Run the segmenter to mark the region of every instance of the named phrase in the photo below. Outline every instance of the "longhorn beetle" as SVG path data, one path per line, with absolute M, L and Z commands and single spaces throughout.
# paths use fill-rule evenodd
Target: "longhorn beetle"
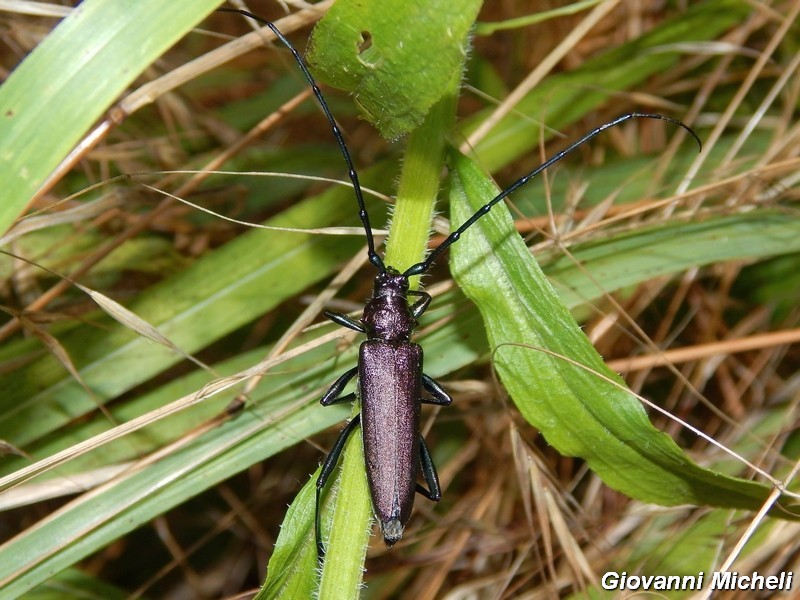
M 361 319 L 356 320 L 344 314 L 324 311 L 326 317 L 339 325 L 365 334 L 368 338 L 359 348 L 358 364 L 341 375 L 329 388 L 320 400 L 323 406 L 352 401 L 357 397 L 361 400 L 361 411 L 342 430 L 323 464 L 316 483 L 315 538 L 319 560 L 324 557 L 325 549 L 321 537 L 321 495 L 337 463 L 349 435 L 361 424 L 367 477 L 374 511 L 379 522 L 386 545 L 390 547 L 400 539 L 413 507 L 414 496 L 417 492 L 436 502 L 442 497 L 437 472 L 419 428 L 421 403 L 447 406 L 453 401 L 444 388 L 422 371 L 423 349 L 410 340 L 418 320 L 433 299 L 426 292 L 409 290 L 409 278 L 427 272 L 438 257 L 496 204 L 524 185 L 535 176 L 605 130 L 632 119 L 661 119 L 683 127 L 701 145 L 699 138 L 688 126 L 677 120 L 662 115 L 634 112 L 623 115 L 594 129 L 516 181 L 485 204 L 435 248 L 426 258 L 401 272 L 386 264 L 377 252 L 357 173 L 343 136 L 330 111 L 322 93 L 299 53 L 273 24 L 247 11 L 223 8 L 217 10 L 238 13 L 264 24 L 289 49 L 313 92 L 330 127 L 346 164 L 367 239 L 369 261 L 378 269 L 372 296 L 365 305 Z M 343 394 L 348 383 L 356 377 L 358 393 Z M 420 471 L 427 488 L 416 482 Z M 415 301 L 409 305 L 409 296 L 416 297 Z

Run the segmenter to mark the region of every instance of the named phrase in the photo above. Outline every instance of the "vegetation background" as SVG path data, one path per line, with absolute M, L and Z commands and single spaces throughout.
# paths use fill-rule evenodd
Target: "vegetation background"
M 309 479 L 349 413 L 348 407 L 320 408 L 316 401 L 335 377 L 353 364 L 357 340 L 319 318 L 321 307 L 357 312 L 372 288 L 362 238 L 351 192 L 318 178 L 346 179 L 339 151 L 289 53 L 272 48 L 240 16 L 216 13 L 194 26 L 217 2 L 139 2 L 121 11 L 117 3 L 89 0 L 81 10 L 108 17 L 99 30 L 74 30 L 21 81 L 0 87 L 0 107 L 25 106 L 30 130 L 2 124 L 0 150 L 7 186 L 1 216 L 14 226 L 2 237 L 2 324 L 0 328 L 0 537 L 0 586 L 9 598 L 184 598 L 249 597 L 261 585 L 271 556 L 271 577 L 295 563 L 308 584 L 315 584 L 308 512 L 285 524 L 286 507 Z M 720 472 L 791 489 L 797 454 L 797 363 L 800 220 L 798 216 L 798 2 L 630 2 L 486 2 L 478 15 L 451 138 L 503 187 L 591 128 L 631 109 L 664 113 L 688 122 L 705 142 L 701 155 L 676 129 L 661 122 L 634 122 L 602 135 L 509 200 L 517 227 L 594 346 L 631 388 L 665 412 L 649 411 L 655 427 L 671 435 L 698 464 Z M 798 525 L 750 510 L 641 503 L 608 488 L 582 460 L 557 453 L 523 417 L 498 382 L 482 323 L 441 260 L 425 284 L 436 298 L 417 335 L 426 352 L 426 370 L 454 394 L 453 407 L 424 413 L 424 426 L 445 490 L 439 506 L 419 499 L 405 539 L 389 552 L 372 537 L 363 581 L 337 597 L 508 598 L 603 596 L 598 577 L 608 569 L 640 574 L 690 574 L 724 568 L 770 574 L 797 568 Z M 370 192 L 374 227 L 383 227 L 386 201 L 409 157 L 403 139 L 387 142 L 363 119 L 349 95 L 324 89 Z M 2 74 L 7 77 L 71 10 L 66 4 L 21 2 L 0 6 Z M 276 22 L 302 50 L 314 23 L 331 4 L 253 2 L 247 8 Z M 302 556 L 273 556 L 277 536 L 289 530 L 305 543 Z M 62 165 L 44 186 L 28 189 L 21 172 L 46 174 Z M 435 238 L 449 231 L 443 205 L 433 227 Z M 82 84 L 67 94 L 53 89 L 61 76 Z M 307 230 L 300 233 L 250 227 L 248 223 Z M 282 581 L 269 595 L 290 597 Z M 100 48 L 96 64 L 85 48 Z M 359 547 L 352 561 L 360 576 Z

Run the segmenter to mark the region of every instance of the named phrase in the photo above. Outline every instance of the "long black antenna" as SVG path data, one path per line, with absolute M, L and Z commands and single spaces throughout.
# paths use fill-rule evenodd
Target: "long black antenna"
M 359 210 L 359 217 L 365 230 L 367 240 L 369 261 L 382 272 L 387 271 L 382 259 L 376 251 L 368 214 L 365 204 L 357 172 L 341 131 L 337 125 L 321 91 L 299 52 L 295 48 L 274 24 L 246 10 L 230 8 L 218 8 L 218 12 L 237 13 L 250 18 L 268 27 L 282 44 L 288 48 L 300 68 L 332 129 L 333 134 L 339 146 L 348 170 L 348 175 L 352 183 Z
M 453 232 L 422 261 L 411 266 L 402 274 L 407 277 L 422 274 L 429 269 L 442 252 L 459 240 L 462 234 L 478 220 L 490 211 L 493 206 L 526 184 L 531 179 L 560 160 L 573 151 L 605 130 L 632 119 L 656 119 L 668 121 L 685 129 L 697 142 L 702 149 L 701 140 L 690 127 L 678 120 L 658 114 L 633 112 L 621 116 L 596 128 L 516 181 L 475 212 L 472 216 Z M 367 240 L 369 261 L 382 272 L 386 272 L 384 261 L 376 251 L 374 239 L 357 172 L 343 136 L 327 104 L 321 91 L 302 57 L 296 49 L 274 24 L 246 10 L 230 8 L 220 8 L 216 11 L 234 13 L 248 17 L 268 27 L 280 42 L 289 49 L 300 68 L 330 125 L 347 167 L 359 209 L 359 217 L 363 225 Z
M 407 277 L 421 274 L 427 271 L 442 252 L 458 241 L 463 233 L 478 220 L 490 211 L 493 206 L 526 184 L 535 176 L 562 159 L 567 155 L 605 130 L 632 119 L 643 118 L 664 120 L 676 124 L 690 133 L 702 149 L 701 140 L 690 127 L 676 119 L 657 114 L 633 112 L 621 116 L 596 128 L 516 181 L 480 208 L 467 220 L 434 249 L 425 260 L 409 267 L 403 274 Z

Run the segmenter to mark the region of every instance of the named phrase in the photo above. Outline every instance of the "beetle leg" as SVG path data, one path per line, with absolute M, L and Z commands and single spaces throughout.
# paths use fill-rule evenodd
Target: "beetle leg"
M 422 476 L 428 486 L 427 490 L 421 485 L 417 483 L 416 491 L 427 498 L 438 503 L 441 497 L 441 490 L 436 469 L 429 451 L 425 442 L 424 438 L 420 435 L 420 458 L 422 469 Z
M 407 293 L 408 295 L 418 296 L 420 299 L 409 307 L 410 311 L 414 318 L 417 318 L 425 312 L 432 300 L 431 296 L 425 292 L 412 290 Z
M 320 400 L 320 403 L 324 406 L 328 406 L 337 403 L 352 401 L 354 394 L 349 394 L 343 397 L 339 397 L 348 383 L 357 373 L 359 367 L 354 367 L 343 374 L 333 383 Z
M 323 311 L 324 316 L 339 325 L 363 333 L 367 333 L 362 323 L 344 314 L 330 311 Z
M 321 493 L 329 478 L 334 470 L 346 442 L 349 436 L 358 425 L 360 421 L 360 415 L 356 415 L 346 426 L 339 435 L 331 450 L 325 460 L 322 467 L 316 483 L 315 520 L 315 538 L 319 563 L 324 559 L 325 549 L 322 543 L 321 534 L 321 513 L 320 509 L 321 497 Z
M 429 398 L 424 397 L 419 400 L 424 403 L 445 406 L 452 404 L 452 399 L 442 386 L 430 377 L 422 373 L 422 387 L 432 396 Z
M 352 392 L 345 395 L 330 401 L 323 406 L 329 406 L 335 404 L 349 403 L 353 402 L 356 398 L 355 392 Z

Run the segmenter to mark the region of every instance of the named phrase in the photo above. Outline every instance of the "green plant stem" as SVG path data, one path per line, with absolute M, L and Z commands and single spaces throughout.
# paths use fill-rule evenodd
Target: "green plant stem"
M 366 552 L 371 531 L 372 513 L 371 501 L 367 484 L 362 440 L 359 427 L 350 437 L 345 448 L 338 490 L 333 501 L 334 512 L 320 584 L 318 599 L 323 600 L 335 600 L 347 598 L 358 599 L 361 590 Z M 354 406 L 354 415 L 358 410 L 358 402 Z
M 453 122 L 456 97 L 454 84 L 453 92 L 435 105 L 420 127 L 412 133 L 409 139 L 398 190 L 398 196 L 392 220 L 385 258 L 386 264 L 404 269 L 424 258 L 444 159 L 446 136 Z M 333 514 L 325 562 L 320 583 L 319 599 L 357 597 L 360 589 L 372 517 L 371 504 L 364 467 L 365 463 L 360 428 L 351 437 L 345 449 L 338 491 L 333 502 Z M 418 286 L 418 278 L 413 279 L 412 287 Z M 356 404 L 354 414 L 359 410 Z
M 398 194 L 392 217 L 389 237 L 386 248 L 385 263 L 401 271 L 422 260 L 425 255 L 444 161 L 445 141 L 454 121 L 456 96 L 455 89 L 435 105 L 425 119 L 422 125 L 410 135 L 398 187 Z M 413 277 L 411 286 L 413 290 L 418 286 L 418 277 Z

